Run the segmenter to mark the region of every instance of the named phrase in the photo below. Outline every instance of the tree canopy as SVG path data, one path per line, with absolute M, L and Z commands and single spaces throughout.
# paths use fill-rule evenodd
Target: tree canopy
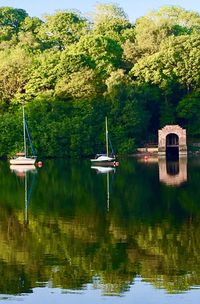
M 108 116 L 110 134 L 117 153 L 133 153 L 137 146 L 149 141 L 157 142 L 157 129 L 168 123 L 177 123 L 188 129 L 188 134 L 191 138 L 200 136 L 200 126 L 196 117 L 196 110 L 199 106 L 197 97 L 199 93 L 200 79 L 200 15 L 196 12 L 192 12 L 176 6 L 164 6 L 137 19 L 135 23 L 130 22 L 123 9 L 116 4 L 96 4 L 95 11 L 87 18 L 77 11 L 58 11 L 52 15 L 46 15 L 43 21 L 36 17 L 30 17 L 24 10 L 7 7 L 0 7 L 0 118 L 6 129 L 10 127 L 11 122 L 16 125 L 16 118 L 21 112 L 21 105 L 25 104 L 30 115 L 29 120 L 32 127 L 33 138 L 42 156 L 55 156 L 59 150 L 59 156 L 88 156 L 96 152 L 104 147 L 104 117 Z M 0 136 L 2 149 L 0 145 L 0 156 L 12 154 L 16 149 L 17 141 L 12 143 L 8 133 L 3 132 Z M 48 149 L 39 144 L 38 139 L 43 134 L 44 120 L 47 132 Z M 48 113 L 49 109 L 56 112 L 55 121 Z M 36 127 L 37 116 L 43 118 Z M 8 143 L 5 151 L 4 142 Z

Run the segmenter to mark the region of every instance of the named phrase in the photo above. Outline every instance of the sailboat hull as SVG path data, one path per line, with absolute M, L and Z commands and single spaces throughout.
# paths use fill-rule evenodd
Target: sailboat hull
M 116 164 L 116 159 L 114 157 L 110 157 L 105 155 L 101 155 L 95 158 L 96 159 L 91 159 L 91 161 L 93 165 L 108 166 L 115 166 Z
M 91 158 L 91 162 L 97 162 L 95 163 L 104 162 L 110 162 L 115 161 L 115 158 L 107 156 L 99 156 L 99 157 L 92 159 Z
M 11 159 L 10 162 L 11 165 L 34 165 L 36 161 L 36 158 L 26 157 L 16 157 L 18 158 Z
M 113 161 L 109 161 L 111 162 L 92 162 L 92 165 L 95 166 L 102 166 L 106 167 L 110 166 L 111 167 L 115 167 L 119 166 L 119 162 Z

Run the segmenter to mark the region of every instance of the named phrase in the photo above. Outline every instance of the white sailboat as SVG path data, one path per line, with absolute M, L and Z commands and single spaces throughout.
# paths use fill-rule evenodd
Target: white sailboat
M 23 108 L 23 126 L 24 144 L 24 152 L 22 153 L 18 153 L 15 158 L 10 159 L 10 163 L 11 165 L 24 166 L 32 166 L 35 164 L 37 157 L 35 156 L 28 156 L 27 149 L 26 135 L 28 135 L 28 138 L 31 145 L 32 145 L 26 122 L 24 107 Z M 32 149 L 33 151 L 33 146 Z
M 116 157 L 113 152 L 112 155 L 109 155 L 109 145 L 108 128 L 107 117 L 105 118 L 106 134 L 106 154 L 96 154 L 95 158 L 93 159 L 91 159 L 92 164 L 95 165 L 105 166 L 110 165 L 118 165 L 118 162 L 116 162 Z

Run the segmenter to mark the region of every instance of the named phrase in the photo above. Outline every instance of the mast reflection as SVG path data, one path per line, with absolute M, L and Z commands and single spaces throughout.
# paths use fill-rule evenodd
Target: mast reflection
M 36 167 L 33 165 L 21 165 L 23 166 L 17 165 L 11 165 L 10 168 L 11 172 L 15 173 L 16 175 L 17 176 L 23 179 L 24 179 L 24 206 L 25 210 L 24 217 L 24 223 L 27 224 L 28 224 L 29 221 L 28 216 L 28 208 L 31 198 L 33 187 L 35 182 L 35 178 L 37 171 Z
M 116 169 L 113 167 L 94 166 L 92 166 L 91 169 L 95 169 L 95 171 L 99 174 L 106 174 L 106 180 L 107 196 L 107 209 L 109 212 L 110 206 L 110 175 L 108 174 L 112 174 L 116 172 Z

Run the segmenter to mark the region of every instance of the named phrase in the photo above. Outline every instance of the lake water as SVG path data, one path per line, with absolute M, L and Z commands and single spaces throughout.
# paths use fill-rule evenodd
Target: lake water
M 91 168 L 89 161 L 44 160 L 43 167 L 26 173 L 12 170 L 7 162 L 0 162 L 0 299 L 3 303 L 60 303 L 83 303 L 92 304 L 97 303 L 150 304 L 199 303 L 200 293 L 200 159 L 197 158 L 168 163 L 151 159 L 140 161 L 134 158 L 121 160 L 119 167 L 109 172 L 104 172 Z

